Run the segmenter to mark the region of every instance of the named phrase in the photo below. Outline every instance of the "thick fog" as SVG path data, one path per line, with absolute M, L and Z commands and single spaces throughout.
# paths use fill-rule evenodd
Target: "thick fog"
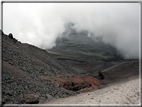
M 65 24 L 71 22 L 75 25 L 72 27 L 78 31 L 86 30 L 89 32 L 88 37 L 92 34 L 96 37 L 102 36 L 104 42 L 109 43 L 116 47 L 125 57 L 126 58 L 139 58 L 139 51 L 140 25 L 140 4 L 138 3 L 4 3 L 3 6 L 3 31 L 7 34 L 12 33 L 15 38 L 24 43 L 28 43 L 34 45 L 35 45 L 41 48 L 47 49 L 51 48 L 55 46 L 55 41 L 57 37 L 62 35 L 62 34 L 65 30 Z

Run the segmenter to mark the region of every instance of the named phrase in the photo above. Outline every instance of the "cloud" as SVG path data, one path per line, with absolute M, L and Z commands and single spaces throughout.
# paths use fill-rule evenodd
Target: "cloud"
M 109 43 L 113 45 L 119 50 L 122 52 L 126 59 L 127 58 L 138 58 L 139 54 L 139 25 L 140 15 L 139 17 L 140 9 L 140 4 L 136 3 L 28 3 L 4 3 L 3 8 L 4 6 L 3 25 L 3 29 L 5 33 L 9 33 L 12 32 L 15 38 L 16 38 L 22 42 L 24 42 L 32 44 L 42 48 L 51 48 L 56 45 L 55 42 L 56 38 L 62 34 L 65 30 L 65 29 L 64 25 L 69 22 L 71 22 L 75 24 L 74 28 L 78 30 L 76 31 L 87 30 L 90 34 L 93 33 L 95 37 L 100 36 L 102 36 L 104 42 Z

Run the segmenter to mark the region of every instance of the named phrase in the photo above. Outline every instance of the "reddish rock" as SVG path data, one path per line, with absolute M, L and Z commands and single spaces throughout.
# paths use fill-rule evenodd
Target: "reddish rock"
M 38 104 L 39 102 L 39 96 L 34 93 L 32 94 L 27 94 L 25 97 L 25 102 L 28 104 Z
M 84 77 L 78 76 L 69 76 L 67 77 L 61 77 L 54 79 L 52 78 L 51 80 L 56 84 L 58 84 L 65 89 L 75 91 L 79 91 L 80 89 L 80 92 L 89 91 L 91 90 L 91 87 L 95 89 L 98 89 L 103 87 L 101 83 L 99 82 L 101 81 L 93 77 L 89 76 Z
M 74 91 L 77 91 L 87 87 L 91 87 L 91 84 L 90 83 L 82 82 L 81 83 L 75 82 L 67 82 L 63 84 L 63 87 L 66 89 Z

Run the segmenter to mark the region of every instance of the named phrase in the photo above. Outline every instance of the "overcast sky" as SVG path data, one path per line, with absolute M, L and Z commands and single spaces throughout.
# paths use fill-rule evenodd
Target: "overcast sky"
M 35 45 L 39 47 L 46 48 L 51 48 L 56 45 L 55 42 L 56 38 L 60 35 L 65 31 L 64 25 L 69 22 L 71 22 L 75 24 L 74 28 L 78 29 L 77 30 L 77 31 L 86 30 L 90 32 L 95 34 L 95 36 L 103 36 L 103 38 L 104 42 L 109 43 L 115 46 L 119 50 L 122 52 L 126 59 L 127 58 L 138 58 L 139 54 L 139 34 L 140 30 L 139 26 L 140 22 L 140 4 L 138 3 L 4 3 L 3 6 L 3 31 L 7 34 L 12 33 L 15 38 L 24 43 L 27 43 Z

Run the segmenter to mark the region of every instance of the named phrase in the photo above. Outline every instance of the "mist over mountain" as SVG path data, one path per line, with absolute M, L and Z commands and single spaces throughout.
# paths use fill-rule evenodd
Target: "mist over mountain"
M 120 60 L 124 58 L 125 56 L 124 57 L 118 49 L 114 46 L 108 43 L 106 43 L 103 41 L 103 37 L 101 36 L 97 37 L 96 38 L 93 34 L 89 35 L 89 32 L 85 30 L 81 31 L 77 31 L 74 27 L 73 29 L 74 24 L 73 23 L 69 23 L 65 25 L 66 28 L 65 32 L 56 39 L 56 46 L 49 50 L 59 52 L 59 51 L 61 52 L 68 51 L 72 53 L 76 53 L 88 55 L 99 55 L 99 54 L 103 56 L 105 60 L 111 59 Z M 110 57 L 106 58 L 108 57 L 105 56 L 112 56 Z M 112 57 L 113 55 L 113 59 Z
M 68 36 L 67 32 L 68 33 L 73 32 L 71 33 L 76 33 L 82 32 L 78 35 L 86 35 L 94 40 L 97 38 L 101 38 L 102 41 L 113 46 L 127 59 L 139 59 L 139 34 L 140 30 L 139 21 L 140 3 L 62 3 L 29 3 L 31 4 L 25 3 L 3 3 L 3 31 L 6 33 L 12 32 L 15 37 L 22 42 L 32 44 L 41 48 L 46 49 L 50 49 L 57 45 L 55 40 L 59 37 L 64 36 Z M 72 25 L 68 25 L 71 21 Z
M 57 99 L 76 95 L 88 91 L 98 90 L 102 88 L 106 88 L 114 84 L 126 82 L 133 79 L 139 78 L 139 66 L 141 65 L 138 59 L 139 57 L 140 31 L 140 4 L 138 3 L 3 3 L 3 28 L 1 31 L 0 29 L 2 46 L 2 97 L 0 105 L 7 104 L 42 104 L 51 100 L 53 101 Z M 132 100 L 135 95 L 126 98 L 126 100 Z M 114 86 L 114 90 L 109 90 L 112 93 L 117 90 Z M 140 96 L 139 92 L 136 96 Z

